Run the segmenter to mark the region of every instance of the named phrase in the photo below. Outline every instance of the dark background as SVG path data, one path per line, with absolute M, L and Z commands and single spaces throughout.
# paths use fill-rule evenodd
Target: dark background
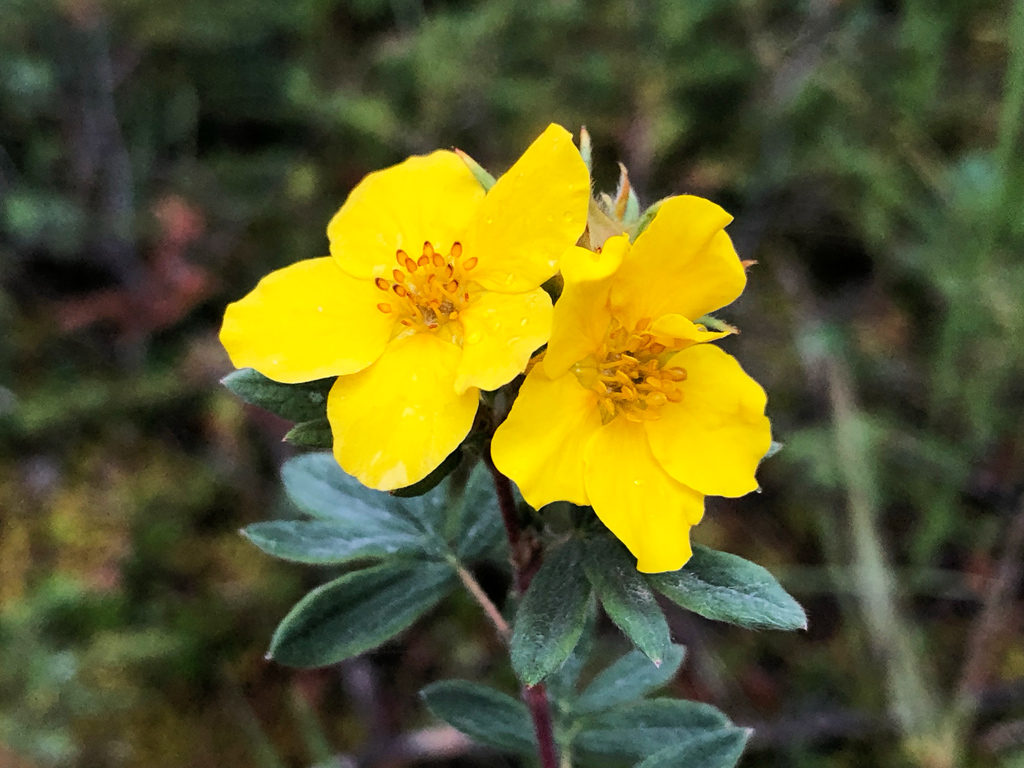
M 807 634 L 754 633 L 673 613 L 673 632 L 691 651 L 671 693 L 715 703 L 739 723 L 758 727 L 743 766 L 1024 767 L 1024 658 L 1019 567 L 1024 554 L 1024 309 L 1024 163 L 1024 3 L 988 1 L 555 0 L 470 2 L 414 0 L 0 0 L 0 767 L 310 766 L 334 755 L 363 755 L 362 765 L 515 765 L 494 754 L 469 753 L 423 711 L 415 692 L 428 681 L 458 675 L 513 689 L 502 650 L 469 600 L 448 601 L 432 618 L 368 658 L 318 672 L 293 672 L 262 660 L 275 621 L 326 573 L 270 561 L 236 533 L 245 523 L 291 513 L 281 497 L 276 468 L 292 450 L 279 441 L 289 425 L 241 404 L 217 384 L 231 367 L 216 338 L 221 311 L 271 269 L 326 253 L 325 225 L 362 175 L 414 153 L 456 145 L 500 173 L 551 120 L 592 133 L 599 187 L 612 188 L 622 159 L 644 203 L 678 191 L 706 195 L 737 215 L 731 230 L 743 258 L 757 259 L 745 297 L 721 314 L 744 331 L 724 344 L 766 388 L 776 437 L 786 447 L 760 470 L 763 494 L 715 502 L 694 540 L 765 563 L 809 610 Z M 623 641 L 606 625 L 602 658 L 623 650 Z

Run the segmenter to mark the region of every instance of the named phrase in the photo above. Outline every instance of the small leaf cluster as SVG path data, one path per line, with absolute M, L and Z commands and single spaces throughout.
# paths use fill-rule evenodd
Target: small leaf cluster
M 492 494 L 487 494 L 486 470 L 478 466 L 456 492 L 453 478 L 419 497 L 401 498 L 367 488 L 343 472 L 329 453 L 311 453 L 289 460 L 282 469 L 286 494 L 310 519 L 261 522 L 244 528 L 243 534 L 264 552 L 282 559 L 313 565 L 350 566 L 351 570 L 307 594 L 282 621 L 273 636 L 268 657 L 294 667 L 317 667 L 332 664 L 380 646 L 409 626 L 452 592 L 459 583 L 458 568 L 493 551 L 502 538 L 502 527 Z

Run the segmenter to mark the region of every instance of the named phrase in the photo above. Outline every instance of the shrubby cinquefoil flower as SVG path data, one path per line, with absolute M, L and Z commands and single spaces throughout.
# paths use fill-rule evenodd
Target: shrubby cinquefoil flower
M 549 339 L 552 310 L 550 299 L 539 286 L 557 271 L 560 256 L 575 244 L 585 225 L 590 177 L 568 131 L 552 124 L 488 192 L 453 151 L 437 151 L 370 174 L 358 184 L 327 227 L 331 256 L 302 261 L 267 275 L 250 294 L 227 308 L 220 338 L 236 367 L 251 367 L 273 380 L 292 384 L 338 375 L 327 402 L 336 458 L 343 468 L 369 486 L 383 490 L 406 486 L 423 478 L 457 447 L 473 425 L 480 390 L 495 390 L 523 371 L 532 353 Z
M 557 500 L 592 506 L 600 519 L 638 558 L 638 570 L 649 572 L 676 570 L 690 558 L 689 528 L 701 520 L 705 495 L 740 496 L 756 489 L 755 468 L 770 446 L 770 425 L 764 414 L 766 397 L 761 387 L 741 369 L 735 359 L 708 342 L 725 335 L 692 322 L 736 299 L 745 287 L 745 270 L 724 230 L 732 217 L 715 204 L 697 197 L 681 196 L 664 201 L 650 226 L 631 245 L 624 234 L 608 239 L 598 253 L 576 248 L 562 260 L 565 289 L 555 307 L 551 340 L 543 357 L 530 371 L 506 421 L 498 428 L 491 445 L 495 465 L 517 483 L 525 499 L 536 508 Z

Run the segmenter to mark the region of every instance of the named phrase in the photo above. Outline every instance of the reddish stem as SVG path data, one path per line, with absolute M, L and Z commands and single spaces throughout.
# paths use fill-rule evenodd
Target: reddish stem
M 539 564 L 540 560 L 530 538 L 523 536 L 510 480 L 495 467 L 488 448 L 484 455 L 484 460 L 491 473 L 510 548 L 516 588 L 521 597 L 525 593 Z M 549 701 L 543 683 L 532 686 L 522 686 L 522 696 L 529 710 L 534 726 L 542 768 L 559 768 Z

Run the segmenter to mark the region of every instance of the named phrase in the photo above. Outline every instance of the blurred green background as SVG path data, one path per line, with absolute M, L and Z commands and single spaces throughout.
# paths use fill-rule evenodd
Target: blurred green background
M 714 703 L 740 723 L 757 727 L 743 766 L 1024 767 L 1024 660 L 1020 568 L 1024 553 L 1024 138 L 1024 3 L 1012 0 L 806 0 L 533 0 L 292 0 L 0 0 L 0 712 L 0 767 L 515 765 L 511 759 L 473 750 L 430 720 L 415 695 L 425 682 L 454 675 L 512 686 L 503 655 L 470 601 L 456 601 L 375 655 L 328 670 L 297 673 L 262 661 L 275 622 L 324 572 L 270 561 L 236 533 L 246 523 L 290 513 L 280 495 L 277 468 L 292 450 L 279 441 L 289 425 L 241 404 L 217 384 L 231 367 L 216 338 L 221 310 L 270 269 L 326 253 L 325 225 L 353 185 L 368 171 L 433 148 L 456 145 L 500 173 L 550 120 L 592 133 L 599 187 L 612 188 L 623 160 L 644 203 L 678 191 L 706 195 L 736 214 L 731 231 L 743 258 L 757 259 L 745 297 L 721 314 L 744 330 L 725 345 L 767 389 L 776 438 L 787 446 L 761 469 L 763 494 L 715 502 L 694 538 L 768 565 L 809 610 L 810 631 L 797 635 L 752 633 L 674 613 L 673 633 L 691 652 L 671 693 Z M 604 626 L 605 657 L 624 644 Z M 499 589 L 504 575 L 484 574 Z

